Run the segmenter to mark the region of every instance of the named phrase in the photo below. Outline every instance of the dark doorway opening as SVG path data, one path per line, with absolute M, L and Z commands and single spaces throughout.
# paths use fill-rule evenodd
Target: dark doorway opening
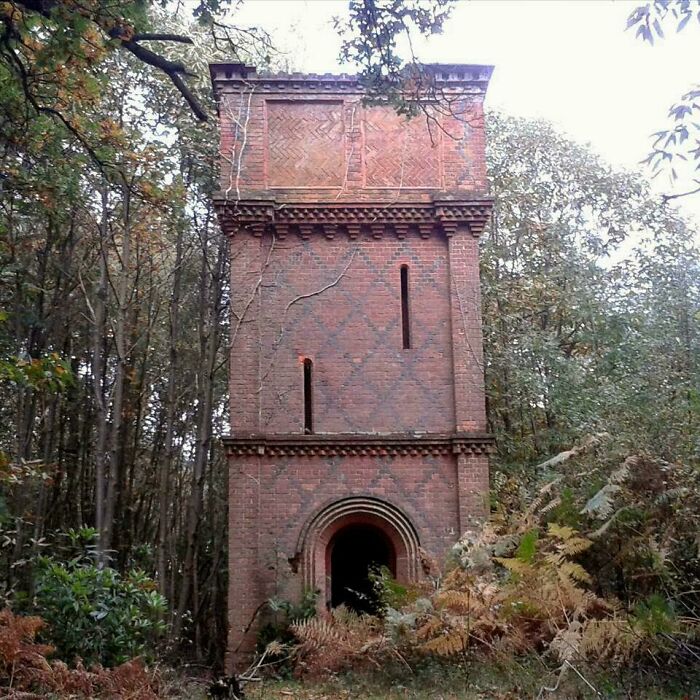
M 379 612 L 380 604 L 377 593 L 370 579 L 370 572 L 386 567 L 392 576 L 396 576 L 396 559 L 394 549 L 389 539 L 382 530 L 372 525 L 355 524 L 346 526 L 335 535 L 330 543 L 331 602 L 332 608 L 343 604 L 356 612 L 374 614 Z

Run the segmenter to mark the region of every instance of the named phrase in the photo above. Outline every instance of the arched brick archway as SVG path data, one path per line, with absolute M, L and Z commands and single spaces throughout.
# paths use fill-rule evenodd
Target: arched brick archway
M 391 552 L 391 563 L 390 568 L 399 582 L 408 583 L 417 579 L 419 562 L 419 540 L 415 529 L 407 516 L 395 506 L 383 500 L 369 497 L 351 497 L 328 504 L 309 520 L 300 533 L 297 551 L 301 553 L 303 583 L 305 590 L 319 590 L 319 607 L 325 607 L 331 603 L 331 544 L 340 533 L 359 526 L 375 530 L 387 541 Z

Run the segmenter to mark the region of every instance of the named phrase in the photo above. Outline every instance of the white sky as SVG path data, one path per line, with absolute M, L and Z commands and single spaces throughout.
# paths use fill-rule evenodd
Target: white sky
M 442 34 L 416 44 L 419 59 L 431 62 L 488 63 L 496 66 L 486 103 L 515 115 L 547 118 L 579 142 L 590 142 L 595 150 L 614 165 L 635 169 L 650 150 L 650 134 L 667 126 L 667 108 L 700 79 L 700 26 L 691 24 L 679 34 L 669 31 L 666 39 L 651 46 L 625 30 L 627 16 L 642 0 L 460 0 Z M 276 45 L 288 53 L 293 67 L 306 72 L 338 72 L 353 69 L 337 63 L 340 42 L 332 26 L 332 17 L 347 13 L 347 0 L 248 0 L 236 14 L 237 23 L 262 25 L 270 32 Z M 700 222 L 700 195 L 680 200 L 681 208 Z M 660 192 L 672 191 L 664 175 L 655 183 Z M 678 189 L 693 189 L 691 179 L 678 183 Z

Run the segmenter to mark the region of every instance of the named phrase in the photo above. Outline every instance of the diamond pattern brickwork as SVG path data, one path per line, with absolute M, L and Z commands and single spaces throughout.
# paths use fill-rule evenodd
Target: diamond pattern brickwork
M 212 73 L 221 116 L 221 190 L 214 197 L 223 232 L 231 236 L 230 435 L 225 441 L 229 461 L 229 637 L 227 671 L 253 651 L 263 602 L 270 597 L 299 600 L 311 560 L 322 577 L 333 577 L 325 565 L 326 547 L 309 547 L 303 534 L 315 523 L 331 538 L 327 520 L 328 507 L 342 511 L 368 498 L 385 505 L 375 513 L 380 528 L 392 528 L 377 513 L 399 512 L 418 545 L 441 560 L 464 529 L 478 529 L 487 513 L 489 436 L 485 434 L 483 358 L 481 353 L 478 241 L 491 209 L 487 195 L 482 103 L 491 69 L 476 66 L 443 66 L 436 79 L 453 101 L 449 104 L 468 118 L 445 117 L 441 124 L 451 138 L 434 125 L 431 138 L 424 116 L 408 121 L 389 106 L 363 106 L 361 86 L 348 76 L 256 76 L 254 69 L 236 64 L 217 65 Z M 303 358 L 313 359 L 314 435 L 303 435 Z M 403 349 L 401 322 L 400 266 L 409 266 L 410 349 Z M 413 571 L 420 569 L 419 557 L 411 554 Z M 365 517 L 359 508 L 350 517 Z
M 236 605 L 229 608 L 230 634 L 229 649 L 248 650 L 254 648 L 255 637 L 244 638 L 241 633 L 252 617 L 260 602 L 269 598 L 298 599 L 302 593 L 302 581 L 298 567 L 301 553 L 298 549 L 300 535 L 311 518 L 330 503 L 353 496 L 379 497 L 402 511 L 414 526 L 421 547 L 442 561 L 460 533 L 460 494 L 473 488 L 475 475 L 488 475 L 487 455 L 473 456 L 463 475 L 457 473 L 454 455 L 393 457 L 316 457 L 303 458 L 268 456 L 238 458 L 231 463 L 230 501 L 232 548 L 236 563 L 231 572 L 238 584 L 236 591 Z M 483 503 L 479 506 L 472 500 L 470 514 L 484 511 Z
M 251 322 L 240 326 L 232 351 L 233 357 L 259 343 L 261 371 L 243 378 L 236 374 L 237 361 L 232 364 L 232 393 L 250 397 L 259 395 L 261 421 L 257 432 L 299 434 L 303 429 L 302 359 L 309 356 L 314 362 L 314 425 L 317 433 L 450 432 L 454 427 L 454 390 L 452 367 L 447 239 L 434 236 L 423 240 L 416 232 L 402 240 L 392 237 L 376 239 L 369 232 L 355 240 L 318 238 L 277 240 L 260 285 L 259 327 Z M 400 265 L 409 266 L 409 294 L 412 347 L 406 351 L 401 344 Z M 232 404 L 232 431 L 250 428 L 250 403 Z M 249 257 L 233 255 L 234 279 L 242 279 Z M 272 241 L 267 235 L 259 244 L 267 251 Z M 337 280 L 333 287 L 319 291 Z

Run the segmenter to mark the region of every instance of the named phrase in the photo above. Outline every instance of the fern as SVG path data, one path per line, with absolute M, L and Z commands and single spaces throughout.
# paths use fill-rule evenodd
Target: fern
M 548 524 L 548 534 L 561 540 L 566 541 L 570 539 L 574 536 L 575 531 L 572 527 L 568 526 L 563 526 L 553 522 Z
M 469 613 L 473 608 L 475 601 L 470 591 L 464 591 L 448 590 L 437 594 L 435 602 L 437 608 L 446 608 L 452 611 L 464 613 Z
M 570 561 L 566 561 L 561 563 L 558 573 L 561 575 L 568 577 L 580 583 L 590 584 L 592 583 L 592 579 L 590 575 L 580 564 Z
M 451 631 L 451 632 L 435 637 L 422 645 L 421 649 L 425 652 L 430 652 L 435 653 L 441 656 L 450 656 L 464 651 L 467 647 L 469 641 L 468 637 L 462 631 Z
M 549 648 L 550 652 L 554 653 L 560 662 L 572 662 L 580 657 L 580 647 L 582 639 L 582 623 L 578 621 L 573 621 L 570 625 L 558 631 L 550 643 Z
M 339 644 L 344 641 L 343 637 L 336 627 L 328 620 L 316 617 L 295 622 L 291 626 L 291 631 L 303 644 L 308 649 L 315 649 L 332 644 Z
M 503 558 L 499 557 L 494 559 L 496 561 L 510 571 L 510 572 L 520 576 L 529 576 L 532 572 L 532 567 L 528 564 L 516 558 Z
M 581 514 L 601 518 L 607 518 L 613 513 L 614 507 L 614 496 L 618 494 L 621 490 L 621 485 L 628 479 L 631 469 L 639 464 L 639 458 L 636 456 L 631 456 L 626 459 L 620 467 L 611 473 L 605 485 L 593 496 L 589 499 L 580 512 Z
M 419 640 L 426 640 L 437 636 L 444 628 L 444 624 L 439 617 L 431 617 L 417 630 L 416 635 Z
M 622 663 L 628 661 L 640 648 L 645 642 L 644 636 L 637 633 L 626 619 L 614 618 L 588 620 L 583 628 L 580 644 L 580 652 L 585 657 Z
M 383 621 L 377 618 L 365 615 L 360 615 L 341 605 L 325 617 L 319 617 L 298 621 L 291 625 L 290 629 L 300 643 L 298 650 L 301 664 L 310 672 L 331 671 L 358 665 L 365 661 L 376 665 L 391 649 L 391 635 L 384 632 Z

